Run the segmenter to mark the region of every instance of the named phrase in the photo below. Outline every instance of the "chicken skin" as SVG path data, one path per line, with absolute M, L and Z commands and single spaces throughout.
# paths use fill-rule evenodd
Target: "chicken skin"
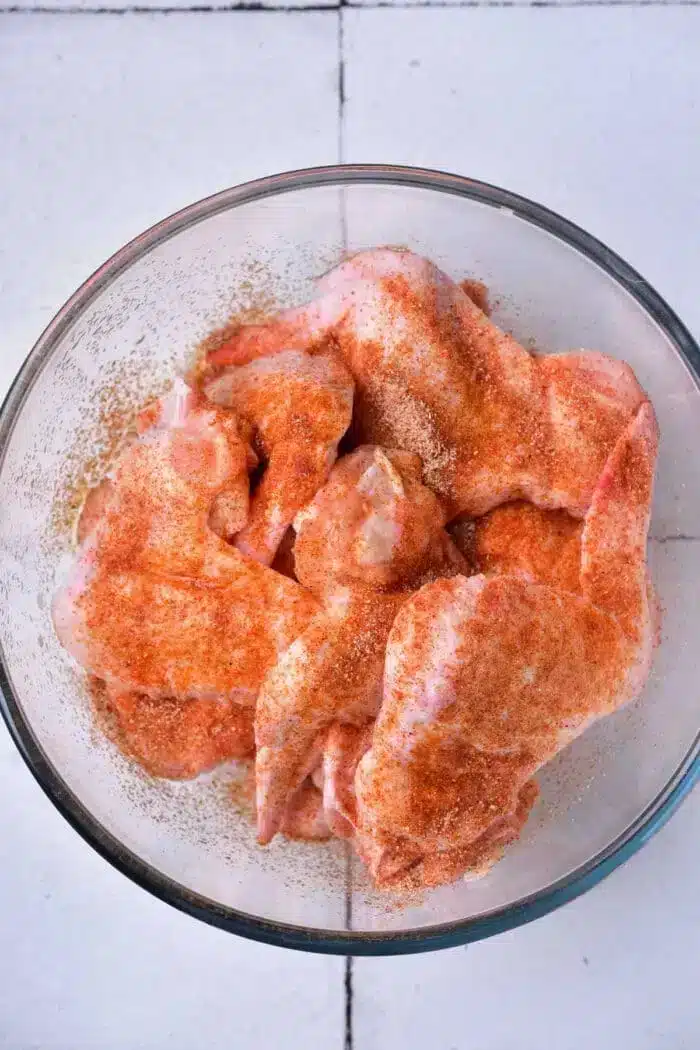
M 535 580 L 549 584 L 559 589 L 580 593 L 580 568 L 582 523 L 565 512 L 543 510 L 525 501 L 515 501 L 496 508 L 479 519 L 451 523 L 449 533 L 475 573 L 523 574 Z
M 248 469 L 256 462 L 247 438 L 234 413 L 208 405 L 179 379 L 167 396 L 145 409 L 138 421 L 139 434 L 126 447 L 106 479 L 88 495 L 77 529 L 82 550 L 89 548 L 104 569 L 124 568 L 189 576 L 219 574 L 218 563 L 226 549 L 219 536 L 231 536 L 247 524 L 249 509 Z
M 321 761 L 312 775 L 312 779 L 322 792 L 325 820 L 334 835 L 341 838 L 353 838 L 357 821 L 355 787 L 356 770 L 361 759 L 371 745 L 374 720 L 362 726 L 354 726 L 347 723 L 336 722 L 332 725 L 323 741 Z
M 653 411 L 648 401 L 642 405 L 615 446 L 597 483 L 583 527 L 579 568 L 580 594 L 536 582 L 523 575 L 457 576 L 426 585 L 399 610 L 388 641 L 382 705 L 370 747 L 357 771 L 358 847 L 378 884 L 390 884 L 430 856 L 432 883 L 454 879 L 456 850 L 465 856 L 499 822 L 517 819 L 532 791 L 530 779 L 537 769 L 596 719 L 617 709 L 639 693 L 648 673 L 654 641 L 644 561 L 658 437 Z M 445 878 L 439 879 L 440 858 L 445 859 Z
M 580 593 L 580 542 L 582 523 L 562 511 L 546 511 L 524 502 L 514 502 L 495 509 L 476 521 L 469 520 L 451 525 L 449 531 L 473 572 L 519 574 L 554 587 Z M 355 774 L 360 761 L 371 746 L 374 721 L 361 728 L 339 723 L 333 725 L 324 741 L 321 761 L 313 775 L 314 781 L 323 792 L 326 821 L 335 836 L 353 838 L 357 825 L 357 803 L 355 793 Z M 506 846 L 517 838 L 537 795 L 536 785 L 530 780 L 520 793 L 515 811 L 497 820 L 474 843 L 435 855 L 423 855 L 418 847 L 414 850 L 410 872 L 411 885 L 426 888 L 458 877 L 468 870 L 475 877 L 485 873 L 499 857 Z M 377 853 L 378 880 L 391 879 L 391 863 L 398 863 L 398 876 L 404 875 L 410 856 L 407 845 L 384 833 L 378 840 L 361 839 L 361 845 Z

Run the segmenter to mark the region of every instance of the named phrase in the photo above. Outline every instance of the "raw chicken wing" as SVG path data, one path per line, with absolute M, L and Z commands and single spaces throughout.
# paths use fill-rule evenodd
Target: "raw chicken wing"
M 226 698 L 244 704 L 252 704 L 266 672 L 307 626 L 319 607 L 313 597 L 292 581 L 231 551 L 225 564 L 220 562 L 218 577 L 193 578 L 138 571 L 107 571 L 83 553 L 68 583 L 55 598 L 53 612 L 55 628 L 60 641 L 83 667 L 113 687 L 158 697 L 201 698 Z
M 118 744 L 123 753 L 134 759 L 153 776 L 172 779 L 190 779 L 226 761 L 250 758 L 254 753 L 253 710 L 221 699 L 188 700 L 162 699 L 157 700 L 135 693 L 108 689 L 99 683 L 93 686 L 93 698 L 98 720 L 108 737 Z
M 241 432 L 235 414 L 204 403 L 179 379 L 171 393 L 144 412 L 139 422 L 140 435 L 126 447 L 109 476 L 88 495 L 78 526 L 78 538 L 84 551 L 88 549 L 105 570 L 125 568 L 185 575 L 217 575 L 221 552 L 227 550 L 219 537 L 228 537 L 243 528 L 248 519 L 249 499 L 248 468 L 255 462 L 251 448 Z
M 618 441 L 596 486 L 581 537 L 580 594 L 535 582 L 524 575 L 458 576 L 427 585 L 402 607 L 393 625 L 387 649 L 383 701 L 370 750 L 362 759 L 356 777 L 360 849 L 379 885 L 390 883 L 430 858 L 432 882 L 453 879 L 457 850 L 465 856 L 499 822 L 515 819 L 534 795 L 529 782 L 535 771 L 597 718 L 609 713 L 639 694 L 648 673 L 653 642 L 645 564 L 645 551 L 657 445 L 657 429 L 651 404 L 645 402 Z M 439 879 L 439 864 L 445 860 L 444 879 Z
M 212 515 L 225 532 L 236 531 L 247 519 L 249 447 L 239 432 L 234 413 L 203 404 L 183 383 L 149 411 L 144 433 L 123 452 L 106 484 L 93 499 L 82 527 L 83 539 L 67 581 L 55 597 L 53 613 L 58 638 L 81 665 L 115 689 L 158 697 L 214 699 L 252 703 L 267 670 L 307 625 L 319 607 L 313 598 L 294 582 L 244 557 L 213 532 Z
M 215 403 L 232 407 L 251 425 L 267 465 L 261 481 L 253 496 L 249 523 L 236 535 L 235 544 L 244 553 L 265 564 L 271 564 L 287 529 L 298 511 L 310 501 L 326 480 L 336 457 L 338 443 L 351 422 L 354 384 L 352 377 L 340 361 L 330 356 L 312 357 L 305 353 L 290 350 L 237 367 L 230 368 L 204 385 L 206 396 Z
M 332 725 L 323 743 L 322 761 L 313 774 L 313 780 L 323 792 L 323 805 L 326 822 L 335 836 L 350 839 L 354 834 L 357 821 L 354 783 L 358 764 L 371 745 L 374 721 L 360 727 L 338 722 Z
M 582 521 L 572 518 L 566 511 L 547 511 L 521 500 L 496 508 L 475 521 L 457 522 L 450 525 L 449 532 L 475 573 L 522 574 L 560 589 L 580 593 L 580 569 Z

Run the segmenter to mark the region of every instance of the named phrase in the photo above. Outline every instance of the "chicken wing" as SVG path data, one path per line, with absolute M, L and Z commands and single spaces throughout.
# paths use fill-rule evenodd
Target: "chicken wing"
M 628 365 L 592 351 L 544 357 L 530 354 L 492 322 L 464 290 L 428 261 L 408 251 L 376 249 L 358 254 L 335 268 L 319 282 L 317 298 L 310 304 L 282 314 L 267 325 L 243 327 L 217 353 L 216 362 L 240 362 L 288 348 L 333 347 L 340 353 L 356 380 L 355 427 L 360 439 L 421 454 L 426 483 L 448 501 L 451 517 L 463 511 L 475 517 L 508 500 L 522 498 L 546 508 L 563 508 L 579 518 L 587 513 L 596 482 L 612 449 L 645 397 Z
M 364 446 L 339 460 L 328 482 L 295 519 L 296 538 L 294 554 L 297 577 L 307 588 L 320 597 L 342 585 L 352 586 L 360 584 L 373 590 L 384 591 L 410 586 L 427 562 L 436 558 L 460 559 L 444 530 L 446 518 L 444 509 L 433 493 L 421 483 L 421 461 L 416 455 L 372 446 Z
M 84 554 L 75 566 L 69 582 L 56 596 L 53 609 L 54 625 L 60 641 L 81 666 L 113 687 L 157 697 L 200 698 L 227 698 L 238 703 L 252 704 L 266 672 L 307 626 L 319 608 L 315 599 L 292 581 L 232 551 L 227 557 L 225 577 L 221 560 L 218 577 L 186 577 L 135 571 L 108 571 Z
M 594 721 L 638 695 L 649 669 L 653 639 L 645 565 L 645 552 L 658 436 L 652 406 L 645 401 L 617 443 L 595 488 L 581 537 L 580 594 L 532 581 L 523 575 L 459 576 L 425 586 L 400 609 L 392 629 L 387 648 L 383 701 L 369 752 L 361 759 L 356 778 L 360 849 L 379 882 L 398 878 L 405 860 L 409 868 L 425 857 L 467 851 L 499 821 L 510 820 L 524 804 L 523 793 L 536 770 Z M 454 878 L 454 864 L 446 864 L 445 879 Z
M 520 500 L 494 509 L 479 519 L 450 523 L 449 533 L 475 573 L 494 574 L 521 574 L 559 589 L 580 593 L 580 571 L 582 522 L 572 517 L 565 511 L 547 511 Z
M 244 553 L 265 564 L 271 564 L 287 529 L 298 511 L 310 501 L 326 480 L 337 455 L 337 445 L 351 422 L 354 384 L 352 377 L 340 361 L 330 356 L 312 357 L 305 353 L 289 350 L 242 366 L 230 368 L 204 385 L 205 394 L 213 403 L 233 407 L 252 427 L 266 464 L 265 472 L 252 500 L 250 520 L 236 536 L 235 545 Z
M 97 679 L 92 691 L 98 722 L 109 738 L 119 745 L 121 751 L 136 761 L 153 776 L 170 779 L 191 779 L 226 761 L 251 758 L 254 753 L 253 710 L 221 699 L 186 700 L 164 699 L 157 700 L 135 693 L 108 689 Z
M 260 691 L 256 711 L 256 774 L 259 841 L 267 843 L 280 827 L 289 798 L 317 763 L 325 732 L 334 721 L 362 725 L 376 714 L 380 699 L 385 646 L 391 625 L 414 579 L 434 564 L 439 572 L 458 571 L 464 565 L 443 530 L 445 515 L 436 497 L 416 479 L 421 467 L 415 457 L 365 447 L 339 461 L 325 486 L 296 520 L 295 568 L 299 580 L 323 601 L 323 610 L 269 672 Z
M 179 379 L 171 393 L 145 411 L 139 423 L 140 434 L 130 442 L 105 480 L 88 495 L 78 526 L 78 540 L 106 570 L 125 568 L 190 576 L 217 575 L 220 556 L 227 551 L 219 536 L 227 538 L 244 527 L 248 518 L 249 494 L 248 468 L 254 463 L 253 454 L 234 413 L 205 403 Z
M 331 726 L 323 743 L 321 762 L 312 775 L 314 782 L 322 792 L 324 813 L 327 824 L 336 837 L 351 838 L 354 834 L 357 821 L 354 784 L 357 767 L 362 757 L 370 747 L 374 725 L 372 720 L 361 727 L 337 722 Z
M 280 832 L 287 837 L 294 840 L 323 842 L 331 838 L 333 834 L 326 821 L 322 794 L 308 779 L 301 786 L 292 798 L 287 808 Z
M 248 559 L 227 544 L 212 529 L 212 509 L 223 492 L 227 501 L 218 511 L 218 525 L 226 518 L 229 529 L 246 521 L 250 452 L 231 411 L 204 405 L 183 383 L 166 399 L 149 410 L 143 433 L 123 452 L 106 485 L 87 507 L 82 542 L 67 581 L 53 600 L 54 623 L 60 641 L 82 666 L 117 690 L 164 698 L 215 699 L 252 703 L 264 675 L 277 658 L 305 628 L 319 608 L 317 602 L 296 583 Z
M 466 845 L 426 852 L 421 844 L 381 828 L 376 830 L 371 836 L 359 832 L 354 839 L 355 849 L 372 874 L 376 887 L 405 891 L 425 890 L 452 882 L 461 877 L 470 880 L 482 877 L 501 858 L 506 847 L 519 837 L 538 795 L 538 787 L 533 779 L 525 783 L 516 800 L 514 809 L 496 818 L 480 836 Z

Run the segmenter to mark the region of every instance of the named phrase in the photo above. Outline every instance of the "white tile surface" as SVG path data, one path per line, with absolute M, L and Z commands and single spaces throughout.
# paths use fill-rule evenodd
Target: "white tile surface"
M 15 752 L 3 728 L 0 741 L 0 859 L 1 872 L 0 933 L 0 1049 L 9 1050 L 191 1050 L 197 1046 L 211 1050 L 246 1050 L 279 1044 L 293 1050 L 343 1045 L 343 960 L 288 951 L 246 941 L 207 926 L 159 902 L 114 870 L 84 843 L 45 798 Z
M 698 129 L 700 6 L 585 7 L 344 10 L 346 72 L 344 158 L 349 161 L 378 160 L 440 168 L 494 182 L 554 208 L 608 243 L 653 283 L 700 336 L 700 300 L 697 294 L 700 248 L 696 230 L 700 206 L 700 137 Z
M 696 792 L 672 820 L 643 851 L 585 896 L 533 924 L 477 944 L 431 955 L 385 960 L 354 961 L 355 1045 L 361 1049 L 433 1047 L 443 1050 L 577 1050 L 631 1048 L 635 1050 L 695 1050 L 700 1040 L 700 1013 L 697 996 L 697 974 L 700 968 L 700 901 L 696 886 L 700 821 L 700 793 Z
M 333 13 L 235 13 L 200 15 L 0 15 L 0 197 L 3 215 L 0 242 L 0 369 L 7 378 L 15 372 L 40 331 L 79 283 L 127 240 L 172 211 L 219 189 L 278 170 L 337 160 L 337 15 Z

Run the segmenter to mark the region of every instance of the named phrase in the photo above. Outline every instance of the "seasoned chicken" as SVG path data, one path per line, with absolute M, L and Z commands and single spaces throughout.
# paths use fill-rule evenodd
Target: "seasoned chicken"
M 228 551 L 219 536 L 229 536 L 242 529 L 248 520 L 249 498 L 248 468 L 256 462 L 234 413 L 205 403 L 179 379 L 171 393 L 148 408 L 139 421 L 140 434 L 125 448 L 108 477 L 89 494 L 77 530 L 83 551 L 88 549 L 104 570 L 129 569 L 193 576 L 218 574 L 221 553 Z
M 122 454 L 106 485 L 88 507 L 83 539 L 68 579 L 55 597 L 53 612 L 58 638 L 81 665 L 115 689 L 157 697 L 187 699 L 223 699 L 251 705 L 266 671 L 305 628 L 319 607 L 314 599 L 294 582 L 241 555 L 212 530 L 212 512 L 217 511 L 217 524 L 240 525 L 246 521 L 249 449 L 239 434 L 234 413 L 202 404 L 184 385 L 149 412 L 148 427 Z M 225 494 L 225 508 L 216 503 Z
M 471 280 L 458 285 L 428 261 L 406 250 L 384 248 L 358 253 L 321 278 L 315 300 L 259 325 L 242 325 L 203 363 L 194 389 L 181 382 L 145 410 L 108 477 L 88 495 L 78 526 L 78 551 L 52 609 L 57 636 L 96 681 L 92 699 L 105 733 L 155 777 L 192 778 L 224 761 L 255 758 L 242 789 L 254 796 L 260 844 L 279 834 L 309 840 L 349 838 L 379 887 L 429 887 L 486 873 L 522 830 L 537 796 L 536 771 L 589 725 L 639 694 L 648 672 L 657 624 L 644 559 L 658 438 L 653 410 L 628 366 L 591 350 L 546 356 L 530 353 L 490 321 L 485 287 Z M 337 460 L 339 446 L 356 450 Z
M 380 701 L 385 645 L 393 620 L 405 595 L 376 593 L 359 588 L 340 588 L 332 601 L 326 600 L 323 612 L 317 615 L 303 634 L 280 656 L 263 681 L 256 707 L 255 729 L 257 750 L 256 779 L 259 841 L 264 844 L 271 839 L 279 828 L 288 802 L 299 785 L 319 762 L 323 731 L 335 720 L 363 724 L 376 714 Z
M 565 590 L 580 591 L 580 536 L 583 524 L 562 511 L 546 511 L 524 502 L 515 502 L 495 509 L 480 519 L 460 521 L 450 526 L 449 531 L 473 572 L 518 573 Z M 362 728 L 336 722 L 323 742 L 322 762 L 313 773 L 314 781 L 323 791 L 326 820 L 337 837 L 353 837 L 357 822 L 355 775 L 360 759 L 371 746 L 373 722 Z M 433 885 L 434 880 L 445 881 L 449 862 L 459 875 L 466 870 L 483 872 L 497 859 L 505 845 L 518 836 L 536 794 L 535 784 L 530 781 L 521 794 L 516 811 L 498 821 L 475 843 L 440 856 L 439 863 L 415 850 L 415 863 L 411 870 L 411 883 L 425 887 Z M 385 835 L 380 845 L 372 841 L 373 849 L 388 858 L 387 839 Z M 406 867 L 406 846 L 399 855 L 402 869 Z M 379 873 L 380 880 L 387 876 L 383 868 Z M 454 570 L 435 575 L 454 575 Z
M 307 779 L 293 796 L 287 808 L 280 830 L 287 838 L 304 841 L 325 841 L 331 838 L 333 834 L 326 821 L 322 793 Z
M 420 454 L 426 483 L 447 501 L 452 516 L 463 511 L 475 517 L 508 500 L 523 498 L 545 508 L 563 508 L 579 518 L 587 513 L 597 480 L 616 442 L 645 397 L 628 365 L 592 351 L 540 357 L 526 352 L 514 338 L 501 331 L 457 284 L 425 259 L 405 250 L 377 249 L 357 254 L 320 280 L 315 301 L 282 314 L 267 325 L 243 327 L 212 356 L 215 364 L 243 362 L 281 350 L 331 348 L 340 353 L 356 380 L 355 427 L 359 439 Z
M 582 532 L 579 570 L 580 594 L 533 581 L 524 575 L 458 576 L 429 584 L 402 606 L 392 628 L 387 649 L 383 701 L 369 750 L 357 771 L 358 847 L 378 884 L 390 884 L 430 857 L 432 883 L 454 879 L 456 850 L 465 856 L 495 825 L 518 818 L 531 794 L 530 779 L 538 768 L 594 721 L 638 695 L 649 670 L 653 640 L 645 563 L 645 553 L 657 444 L 656 423 L 651 405 L 645 401 L 616 444 L 596 486 Z M 444 880 L 440 876 L 440 860 L 445 859 Z
M 420 890 L 432 888 L 452 882 L 461 877 L 467 880 L 483 877 L 502 856 L 505 849 L 519 837 L 538 795 L 538 789 L 534 780 L 528 780 L 514 799 L 513 808 L 495 817 L 482 834 L 468 844 L 426 851 L 423 844 L 393 833 L 383 827 L 374 829 L 370 836 L 360 828 L 354 839 L 355 850 L 368 867 L 376 887 L 403 890 Z
M 294 548 L 295 567 L 298 578 L 308 589 L 321 597 L 343 585 L 362 585 L 372 590 L 383 591 L 412 587 L 416 578 L 428 568 L 438 569 L 452 561 L 461 569 L 463 561 L 444 530 L 446 515 L 438 499 L 421 481 L 421 460 L 416 455 L 364 445 L 341 459 L 333 470 L 330 480 L 295 520 L 297 536 Z
M 279 828 L 291 796 L 319 762 L 325 731 L 334 721 L 362 725 L 375 715 L 380 701 L 386 639 L 397 611 L 411 586 L 433 569 L 434 575 L 459 571 L 465 565 L 443 530 L 445 515 L 436 497 L 419 482 L 420 463 L 414 457 L 365 446 L 338 462 L 327 483 L 296 520 L 295 568 L 298 580 L 322 600 L 323 610 L 273 666 L 262 685 L 256 709 L 256 779 L 259 840 L 266 844 Z
M 573 518 L 564 511 L 547 511 L 521 500 L 496 508 L 477 520 L 459 521 L 450 525 L 449 532 L 475 573 L 522 574 L 560 589 L 580 593 L 580 570 L 582 522 Z
M 264 564 L 271 564 L 287 529 L 298 511 L 310 501 L 325 482 L 336 458 L 338 444 L 351 422 L 354 384 L 352 377 L 340 361 L 330 356 L 311 356 L 302 352 L 291 350 L 238 367 L 231 367 L 204 385 L 206 396 L 214 403 L 231 407 L 251 426 L 266 465 L 262 479 L 253 496 L 250 519 L 236 536 L 235 545 L 244 553 Z
M 317 601 L 294 582 L 232 551 L 225 562 L 219 564 L 219 576 L 195 578 L 135 571 L 109 571 L 90 558 L 90 551 L 82 554 L 67 585 L 57 594 L 52 611 L 58 639 L 83 667 L 112 686 L 157 697 L 202 698 L 223 697 L 242 704 L 252 704 L 265 674 L 280 656 L 305 629 L 318 609 Z
M 356 823 L 355 777 L 358 764 L 371 745 L 374 720 L 362 726 L 358 726 L 337 722 L 332 725 L 323 741 L 321 761 L 312 775 L 313 780 L 323 793 L 323 805 L 326 822 L 335 836 L 350 839 L 354 834 Z
M 124 753 L 136 761 L 155 777 L 189 780 L 225 761 L 250 758 L 254 753 L 253 710 L 221 699 L 182 700 L 168 699 L 154 699 L 140 694 L 107 689 L 101 682 L 93 686 L 93 698 L 99 724 Z
M 321 789 L 308 777 L 294 793 L 287 804 L 284 816 L 279 829 L 279 833 L 292 840 L 316 842 L 323 842 L 333 837 L 333 833 L 327 824 Z M 250 765 L 243 779 L 233 784 L 232 799 L 239 810 L 253 814 L 255 809 L 255 766 Z

